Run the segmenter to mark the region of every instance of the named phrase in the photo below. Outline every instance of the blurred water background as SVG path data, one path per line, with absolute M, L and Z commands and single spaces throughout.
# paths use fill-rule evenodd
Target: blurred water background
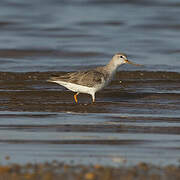
M 175 0 L 149 0 L 145 1 L 139 0 L 55 0 L 34 0 L 30 1 L 18 0 L 2 0 L 0 4 L 0 63 L 1 61 L 0 71 L 14 71 L 19 72 L 26 71 L 54 71 L 75 70 L 83 68 L 107 63 L 114 53 L 119 52 L 124 52 L 134 61 L 147 65 L 146 70 L 180 71 L 180 23 L 179 19 L 180 7 L 179 1 Z M 133 67 L 124 67 L 127 69 Z

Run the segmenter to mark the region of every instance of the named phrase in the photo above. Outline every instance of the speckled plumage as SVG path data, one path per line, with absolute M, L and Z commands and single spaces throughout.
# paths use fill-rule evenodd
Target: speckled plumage
M 97 68 L 91 70 L 83 71 L 82 71 L 67 73 L 64 75 L 58 77 L 54 77 L 50 78 L 50 81 L 63 81 L 67 82 L 84 86 L 90 87 L 94 87 L 98 85 L 98 84 L 102 84 L 103 82 L 108 80 L 110 78 L 109 73 L 103 68 L 105 67 L 99 67 Z

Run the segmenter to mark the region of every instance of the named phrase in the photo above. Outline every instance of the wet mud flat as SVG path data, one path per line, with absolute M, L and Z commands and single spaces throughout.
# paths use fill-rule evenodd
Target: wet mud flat
M 115 80 L 106 88 L 102 91 L 98 92 L 96 96 L 96 103 L 92 104 L 91 96 L 84 94 L 78 95 L 79 103 L 75 105 L 73 98 L 74 93 L 65 89 L 65 88 L 54 83 L 50 83 L 45 80 L 52 76 L 62 75 L 65 72 L 42 72 L 16 73 L 0 72 L 0 110 L 21 111 L 44 111 L 65 112 L 70 111 L 74 112 L 97 113 L 118 113 L 122 111 L 128 113 L 138 111 L 145 114 L 147 109 L 148 111 L 161 112 L 171 110 L 175 112 L 179 110 L 180 90 L 180 74 L 171 72 L 146 72 L 137 71 L 133 72 L 119 72 L 117 75 Z
M 5 180 L 3 179 L 12 180 L 27 180 L 25 179 L 33 180 L 37 179 L 40 180 L 51 180 L 55 179 L 64 180 L 120 180 L 118 179 L 125 180 L 143 179 L 154 180 L 165 180 L 167 179 L 176 180 L 180 179 L 180 167 L 171 166 L 161 167 L 145 164 L 147 163 L 140 163 L 135 166 L 127 168 L 128 167 L 117 167 L 119 168 L 97 165 L 99 164 L 86 166 L 82 165 L 69 165 L 55 161 L 54 161 L 50 163 L 30 164 L 22 165 L 14 164 L 6 166 L 0 166 L 0 180 Z

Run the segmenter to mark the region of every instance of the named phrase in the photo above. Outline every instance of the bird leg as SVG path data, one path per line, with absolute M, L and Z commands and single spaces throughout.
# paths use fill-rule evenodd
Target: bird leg
M 79 93 L 78 92 L 74 95 L 74 99 L 76 103 L 78 103 L 77 96 Z
M 92 100 L 94 104 L 95 101 L 95 94 L 92 94 Z

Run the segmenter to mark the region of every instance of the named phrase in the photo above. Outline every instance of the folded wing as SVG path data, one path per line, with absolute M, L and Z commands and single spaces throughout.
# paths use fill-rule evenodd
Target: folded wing
M 98 86 L 96 85 L 101 84 L 105 81 L 106 77 L 106 74 L 100 72 L 96 70 L 90 70 L 86 71 L 81 71 L 77 72 L 67 73 L 66 74 L 62 76 L 54 77 L 50 78 L 49 82 L 50 80 L 51 82 L 55 81 L 63 81 L 76 84 L 84 86 L 93 87 Z

